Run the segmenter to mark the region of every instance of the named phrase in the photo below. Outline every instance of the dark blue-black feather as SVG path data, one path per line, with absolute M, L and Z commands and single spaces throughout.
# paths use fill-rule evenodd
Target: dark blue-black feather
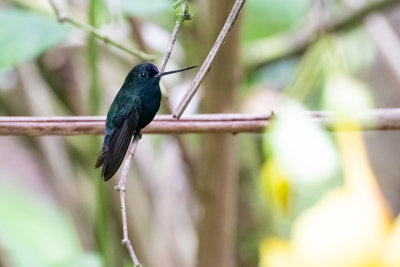
M 111 105 L 107 115 L 105 130 L 105 136 L 102 150 L 96 162 L 95 168 L 103 166 L 101 174 L 105 181 L 109 180 L 117 171 L 121 164 L 134 134 L 140 135 L 141 129 L 148 125 L 154 118 L 160 107 L 161 95 L 159 84 L 161 76 L 189 69 L 194 67 L 187 68 L 179 70 L 160 74 L 156 66 L 150 63 L 143 63 L 134 67 L 129 73 Z

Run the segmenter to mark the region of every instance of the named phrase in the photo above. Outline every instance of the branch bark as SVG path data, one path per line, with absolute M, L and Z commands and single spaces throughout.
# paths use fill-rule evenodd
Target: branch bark
M 193 134 L 216 133 L 262 133 L 269 124 L 271 118 L 271 114 L 202 114 L 182 117 L 179 121 L 172 118 L 168 115 L 159 115 L 141 132 L 151 134 Z M 105 116 L 82 116 L 60 117 L 12 117 L 0 117 L 0 135 L 40 136 L 49 135 L 60 135 L 64 136 L 81 135 L 97 135 L 104 134 Z M 400 130 L 400 108 L 392 108 L 388 109 L 374 109 L 354 114 L 359 119 L 359 123 L 362 129 L 366 131 L 373 130 Z M 335 120 L 339 119 L 334 113 L 326 111 L 310 111 L 305 113 L 310 116 L 318 123 L 328 131 L 334 131 L 333 125 Z M 274 116 L 279 116 L 281 113 L 274 113 Z

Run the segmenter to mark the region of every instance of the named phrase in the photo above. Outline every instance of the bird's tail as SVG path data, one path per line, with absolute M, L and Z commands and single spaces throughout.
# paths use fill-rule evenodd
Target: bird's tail
M 127 151 L 138 121 L 136 116 L 133 112 L 123 123 L 121 127 L 111 134 L 106 134 L 102 150 L 98 159 L 95 166 L 97 168 L 103 166 L 101 175 L 105 181 L 109 180 L 117 171 L 121 165 Z M 139 132 L 136 134 L 140 134 L 140 130 Z
M 104 163 L 107 153 L 106 149 L 103 147 L 99 156 L 97 160 L 95 165 L 95 169 L 96 169 L 102 166 Z
M 99 167 L 103 166 L 101 174 L 101 177 L 105 180 L 103 181 L 108 181 L 112 176 L 114 173 L 112 175 L 106 174 L 107 166 L 108 165 L 107 162 L 108 150 L 104 145 L 99 156 L 97 160 L 95 165 L 95 169 L 99 168 Z
M 115 160 L 113 159 L 114 157 L 110 155 L 112 152 L 110 153 L 109 149 L 105 148 L 104 146 L 99 156 L 95 165 L 95 168 L 98 168 L 102 166 L 101 177 L 102 177 L 104 181 L 108 181 L 117 171 L 122 162 L 124 153 L 120 153 L 122 154 Z

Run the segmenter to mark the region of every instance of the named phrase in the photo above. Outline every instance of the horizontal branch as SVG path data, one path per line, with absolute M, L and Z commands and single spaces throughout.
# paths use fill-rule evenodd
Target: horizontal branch
M 205 133 L 262 133 L 269 124 L 271 116 L 279 116 L 279 113 L 274 115 L 268 114 L 206 114 L 187 116 L 182 117 L 179 121 L 174 119 L 169 115 L 158 115 L 149 126 L 143 129 L 142 133 L 161 134 L 182 134 Z M 62 135 L 66 136 L 77 135 L 99 135 L 104 133 L 105 116 L 72 116 L 70 117 L 0 117 L 0 135 L 40 136 L 51 135 Z M 400 130 L 400 108 L 398 109 L 376 109 L 357 114 L 356 115 L 363 130 Z M 333 130 L 334 121 L 338 118 L 333 113 L 325 111 L 308 111 L 307 114 L 328 130 Z

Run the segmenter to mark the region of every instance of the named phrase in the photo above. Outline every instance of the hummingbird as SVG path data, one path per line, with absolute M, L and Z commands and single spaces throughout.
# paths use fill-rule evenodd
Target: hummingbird
M 116 172 L 120 167 L 133 136 L 141 136 L 141 130 L 151 122 L 154 118 L 159 109 L 161 100 L 161 93 L 159 83 L 162 76 L 184 71 L 198 66 L 193 66 L 171 71 L 160 73 L 156 66 L 151 63 L 141 63 L 133 68 L 128 74 L 123 84 L 112 103 L 107 114 L 105 129 L 105 135 L 102 149 L 95 165 L 95 169 L 103 166 L 101 174 L 104 181 L 108 181 Z

